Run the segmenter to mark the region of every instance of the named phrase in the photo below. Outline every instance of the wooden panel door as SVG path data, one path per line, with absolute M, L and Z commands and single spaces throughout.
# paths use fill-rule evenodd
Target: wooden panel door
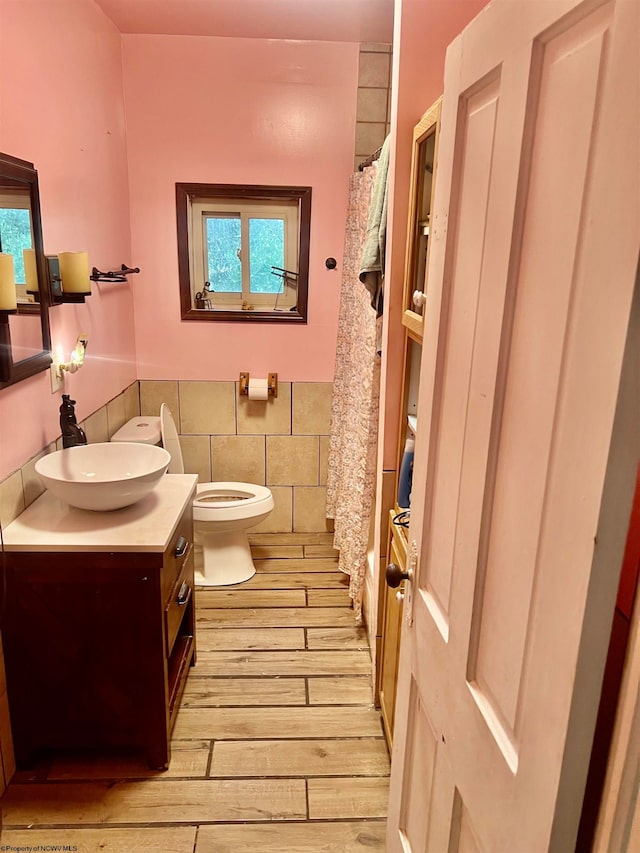
M 387 839 L 389 852 L 498 851 L 524 853 L 573 850 L 588 759 L 588 744 L 596 717 L 589 700 L 597 701 L 633 485 L 631 473 L 613 490 L 616 513 L 609 512 L 605 493 L 630 310 L 640 248 L 639 109 L 640 4 L 632 0 L 556 0 L 549 2 L 494 0 L 450 47 L 447 57 L 431 245 L 409 541 L 417 556 L 405 603 Z M 638 453 L 638 430 L 628 430 L 625 451 L 631 457 Z M 602 517 L 623 516 L 604 537 Z M 593 570 L 610 557 L 608 571 Z M 586 643 L 593 652 L 583 668 Z

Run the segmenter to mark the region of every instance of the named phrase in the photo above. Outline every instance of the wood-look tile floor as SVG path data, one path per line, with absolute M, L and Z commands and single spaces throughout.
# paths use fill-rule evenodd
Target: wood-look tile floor
M 371 663 L 365 632 L 354 625 L 345 576 L 339 573 L 328 533 L 290 536 L 256 535 L 251 537 L 257 572 L 253 579 L 236 587 L 197 590 L 197 666 L 191 670 L 173 733 L 171 765 L 164 774 L 148 770 L 142 759 L 127 754 L 88 758 L 55 756 L 34 771 L 17 773 L 1 803 L 4 823 L 0 844 L 12 848 L 66 849 L 84 853 L 350 853 L 383 850 L 388 790 L 389 759 L 378 714 L 371 704 Z

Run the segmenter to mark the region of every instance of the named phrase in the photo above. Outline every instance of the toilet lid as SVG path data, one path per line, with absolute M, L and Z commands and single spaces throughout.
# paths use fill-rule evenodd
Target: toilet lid
M 163 446 L 169 453 L 171 457 L 171 461 L 168 468 L 168 473 L 173 474 L 184 474 L 184 463 L 178 434 L 172 414 L 168 406 L 164 402 L 160 409 L 161 433 Z

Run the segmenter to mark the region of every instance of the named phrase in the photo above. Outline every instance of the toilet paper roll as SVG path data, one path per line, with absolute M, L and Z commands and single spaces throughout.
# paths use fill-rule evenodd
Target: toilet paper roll
M 249 399 L 256 400 L 268 400 L 268 378 L 249 378 L 248 395 Z

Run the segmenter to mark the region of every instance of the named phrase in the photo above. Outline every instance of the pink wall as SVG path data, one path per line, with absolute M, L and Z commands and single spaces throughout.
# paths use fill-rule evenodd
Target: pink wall
M 172 36 L 123 35 L 124 80 L 129 157 L 133 261 L 143 269 L 134 287 L 139 378 L 235 380 L 242 369 L 262 376 L 276 370 L 282 380 L 331 381 L 333 377 L 341 263 L 336 271 L 326 271 L 325 257 L 342 257 L 348 183 L 353 161 L 358 60 L 358 44 Z M 313 191 L 310 258 L 309 319 L 306 326 L 247 323 L 181 322 L 179 305 L 174 182 L 188 182 L 310 185 Z
M 35 162 L 39 175 L 45 252 L 88 250 L 91 263 L 101 268 L 131 261 L 125 126 L 122 104 L 121 36 L 92 0 L 0 0 L 0 151 Z M 132 296 L 129 285 L 94 285 L 94 295 L 83 305 L 62 305 L 51 310 L 52 341 L 68 354 L 79 332 L 89 334 L 88 359 L 81 372 L 67 379 L 67 388 L 78 401 L 77 412 L 81 419 L 102 405 L 136 378 Z M 47 372 L 0 391 L 0 480 L 59 434 L 58 413 L 60 394 L 52 395 Z

